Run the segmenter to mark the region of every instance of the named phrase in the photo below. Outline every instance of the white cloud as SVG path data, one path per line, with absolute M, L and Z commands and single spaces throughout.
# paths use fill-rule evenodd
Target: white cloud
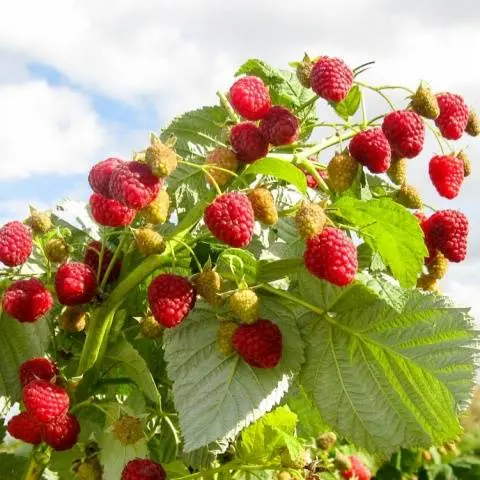
M 54 87 L 28 78 L 25 65 L 32 61 L 51 66 L 84 91 L 91 91 L 132 104 L 153 106 L 162 120 L 189 109 L 216 102 L 215 90 L 228 88 L 235 68 L 248 57 L 260 57 L 278 66 L 300 57 L 305 50 L 312 54 L 342 55 L 353 66 L 373 59 L 378 62 L 365 77 L 375 83 L 404 83 L 413 88 L 423 78 L 438 90 L 451 90 L 463 93 L 469 103 L 480 105 L 480 69 L 472 60 L 472 51 L 480 42 L 480 31 L 475 23 L 480 9 L 480 2 L 438 0 L 432 10 L 431 2 L 363 0 L 337 2 L 332 9 L 317 0 L 262 2 L 251 0 L 239 2 L 184 0 L 153 1 L 73 0 L 16 0 L 3 9 L 0 19 L 0 51 L 9 60 L 0 64 L 0 179 L 16 178 L 42 172 L 84 172 L 92 162 L 108 153 L 128 156 L 130 151 L 143 145 L 148 132 L 127 132 L 103 121 L 95 113 L 85 94 L 66 87 Z M 474 172 L 464 185 L 461 195 L 454 203 L 440 200 L 428 180 L 428 159 L 438 148 L 429 140 L 422 156 L 411 161 L 411 181 L 420 188 L 429 202 L 442 208 L 461 208 L 471 216 L 470 263 L 480 256 L 480 224 L 477 211 L 480 170 L 473 159 Z M 467 305 L 475 302 L 475 291 L 480 281 L 467 267 L 454 265 L 444 285 L 445 291 Z M 472 159 L 480 154 L 480 148 L 470 139 Z M 480 317 L 480 307 L 473 310 Z
M 19 178 L 41 173 L 66 174 L 84 172 L 106 142 L 107 134 L 98 117 L 87 98 L 64 87 L 51 87 L 44 81 L 28 81 L 23 83 L 0 85 L 0 110 L 3 114 L 0 118 L 0 180 Z

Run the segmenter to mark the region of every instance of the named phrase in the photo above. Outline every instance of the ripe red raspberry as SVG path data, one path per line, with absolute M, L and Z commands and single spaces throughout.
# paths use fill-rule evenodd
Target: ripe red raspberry
M 120 166 L 113 171 L 110 182 L 110 193 L 112 197 L 131 209 L 140 209 L 145 207 L 151 203 L 157 196 L 163 182 L 152 173 L 150 169 L 146 164 L 135 161 L 131 161 Z
M 86 248 L 84 258 L 84 263 L 87 265 L 97 274 L 99 266 L 99 258 L 102 248 L 102 244 L 97 241 L 91 241 Z M 100 279 L 103 279 L 113 257 L 113 253 L 109 249 L 105 247 L 103 253 L 101 268 Z M 108 278 L 107 283 L 110 283 L 118 279 L 121 269 L 121 261 L 117 259 L 112 269 Z
M 71 449 L 77 442 L 80 431 L 80 425 L 75 415 L 69 414 L 68 413 L 57 418 L 45 426 L 43 436 L 45 443 L 46 443 L 57 451 L 62 451 Z
M 467 218 L 463 213 L 453 210 L 442 210 L 434 213 L 427 221 L 426 235 L 428 244 L 437 249 L 451 262 L 461 262 L 466 257 L 467 249 L 467 239 L 469 231 L 469 223 Z
M 249 120 L 258 120 L 264 118 L 271 106 L 271 102 L 268 88 L 261 79 L 255 76 L 246 76 L 239 79 L 231 86 L 229 94 L 231 104 L 236 111 L 245 118 Z
M 244 247 L 249 244 L 253 236 L 254 220 L 254 212 L 250 201 L 245 194 L 236 192 L 229 192 L 218 197 L 205 209 L 204 216 L 205 223 L 214 236 L 220 240 L 233 247 Z
M 260 319 L 252 324 L 242 324 L 236 329 L 232 339 L 233 347 L 246 362 L 253 367 L 262 368 L 274 368 L 280 361 L 282 354 L 282 333 L 278 326 L 270 320 Z
M 165 480 L 166 474 L 163 468 L 160 464 L 153 461 L 152 460 L 136 458 L 136 459 L 129 461 L 125 466 L 122 472 L 121 480 Z
M 102 195 L 105 197 L 110 198 L 110 181 L 113 171 L 120 166 L 125 163 L 121 160 L 117 158 L 108 158 L 94 165 L 89 172 L 88 179 L 90 186 L 94 192 Z
M 467 126 L 469 114 L 469 110 L 462 97 L 458 95 L 449 93 L 442 93 L 437 95 L 437 99 L 440 109 L 440 115 L 434 120 L 441 133 L 444 138 L 452 140 L 456 140 L 461 137 Z
M 79 262 L 64 263 L 58 268 L 55 279 L 55 287 L 59 302 L 64 305 L 71 306 L 88 303 L 94 298 L 97 289 L 96 276 L 94 271 L 86 264 Z
M 42 426 L 29 412 L 22 412 L 12 417 L 8 423 L 7 428 L 8 433 L 13 437 L 24 442 L 36 445 L 41 443 L 42 439 Z
M 278 106 L 273 106 L 259 124 L 259 129 L 260 131 L 270 144 L 277 146 L 290 144 L 294 142 L 298 139 L 300 132 L 300 128 L 298 120 L 296 116 L 286 108 Z
M 5 312 L 12 317 L 23 323 L 31 323 L 36 321 L 48 312 L 53 307 L 53 298 L 42 282 L 35 278 L 29 278 L 31 279 L 19 280 L 14 281 L 5 291 L 2 299 L 2 306 Z
M 428 227 L 429 225 L 427 216 L 421 212 L 417 212 L 413 215 L 419 220 L 420 226 L 423 232 L 425 244 L 428 250 L 428 257 L 425 257 L 425 263 L 429 263 L 434 256 L 436 252 L 436 248 L 432 245 L 428 235 Z
M 449 199 L 453 199 L 458 195 L 464 179 L 464 164 L 462 160 L 455 156 L 445 155 L 437 155 L 432 158 L 429 163 L 429 173 L 431 180 L 437 191 L 441 196 Z
M 0 262 L 4 263 L 7 266 L 12 267 L 20 265 L 26 262 L 31 253 L 33 244 L 31 229 L 25 225 L 18 221 L 13 221 L 5 224 L 0 230 Z
M 21 385 L 23 387 L 32 381 L 37 379 L 41 379 L 46 381 L 50 381 L 60 373 L 54 362 L 49 359 L 43 357 L 39 357 L 25 361 L 20 367 L 19 373 Z
M 268 151 L 268 142 L 256 125 L 250 122 L 243 122 L 233 126 L 230 131 L 230 140 L 232 147 L 236 154 L 239 161 L 245 163 L 251 163 L 267 155 Z
M 134 219 L 137 211 L 124 205 L 115 199 L 107 198 L 97 193 L 93 193 L 90 198 L 90 208 L 92 216 L 96 222 L 103 226 L 112 227 L 123 227 L 131 224 Z
M 347 95 L 352 85 L 353 79 L 353 72 L 341 59 L 324 56 L 319 58 L 313 67 L 310 78 L 311 87 L 316 94 L 329 101 L 336 102 L 342 101 Z
M 299 167 L 305 175 L 307 182 L 307 186 L 313 189 L 315 189 L 318 187 L 318 183 L 312 174 L 308 173 L 308 171 L 303 167 Z M 328 179 L 328 174 L 324 166 L 321 166 L 317 167 L 314 165 L 317 172 L 322 179 Z M 318 163 L 316 158 L 314 157 L 309 157 L 313 164 Z
M 387 171 L 390 165 L 391 159 L 391 149 L 388 141 L 381 128 L 371 128 L 356 134 L 350 142 L 349 149 L 351 156 L 360 163 L 364 165 L 373 173 L 383 173 Z
M 161 274 L 154 279 L 150 284 L 148 290 L 148 299 L 150 308 L 155 319 L 161 324 L 168 328 L 174 327 L 183 321 L 194 306 L 196 301 L 196 293 L 194 287 L 186 278 L 172 274 Z
M 399 158 L 412 158 L 416 156 L 422 151 L 425 137 L 425 126 L 420 116 L 413 111 L 404 110 L 402 111 L 394 111 L 385 116 L 383 122 L 382 129 L 390 144 L 392 152 Z
M 30 382 L 23 388 L 22 397 L 26 409 L 38 422 L 46 424 L 67 413 L 70 402 L 68 394 L 64 389 L 45 380 L 38 379 Z
M 342 230 L 330 227 L 325 227 L 321 233 L 309 238 L 304 255 L 304 261 L 307 268 L 312 274 L 333 284 L 339 286 L 343 286 L 349 284 L 354 278 L 358 268 L 357 251 L 355 245 Z
M 371 473 L 370 471 L 357 456 L 349 456 L 351 464 L 351 469 L 342 472 L 343 479 L 370 480 L 371 478 Z

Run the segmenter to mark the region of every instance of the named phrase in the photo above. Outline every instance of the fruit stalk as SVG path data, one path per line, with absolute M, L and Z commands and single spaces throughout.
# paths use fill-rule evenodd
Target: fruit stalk
M 50 457 L 50 449 L 48 448 L 45 450 L 39 446 L 33 448 L 25 471 L 23 475 L 22 480 L 39 480 L 42 476 L 45 469 L 48 464 Z
M 165 265 L 171 261 L 171 254 L 166 253 L 149 256 L 135 269 L 118 284 L 104 304 L 100 306 L 92 316 L 87 333 L 86 340 L 83 347 L 76 375 L 82 375 L 96 364 L 100 357 L 101 352 L 105 350 L 104 344 L 108 338 L 108 333 L 112 324 L 115 312 L 122 303 L 128 294 L 132 290 L 149 275 L 157 269 Z M 200 219 L 207 203 L 214 197 L 211 193 L 204 201 L 199 203 L 183 218 L 174 231 L 170 242 L 171 248 L 180 250 L 184 248 L 181 241 Z

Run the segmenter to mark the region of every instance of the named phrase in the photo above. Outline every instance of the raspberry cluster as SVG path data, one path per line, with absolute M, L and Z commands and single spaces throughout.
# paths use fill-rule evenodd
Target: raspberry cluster
M 229 98 L 233 109 L 246 120 L 233 126 L 230 131 L 230 142 L 234 153 L 240 163 L 251 163 L 266 156 L 269 150 L 269 145 L 277 146 L 293 144 L 300 136 L 300 126 L 298 118 L 288 109 L 281 106 L 273 106 L 268 89 L 259 77 L 248 75 L 237 80 L 231 87 L 229 93 Z M 254 122 L 259 120 L 259 124 Z
M 76 444 L 80 431 L 80 425 L 75 415 L 68 413 L 70 402 L 68 393 L 58 384 L 59 376 L 58 368 L 51 360 L 39 357 L 24 362 L 20 368 L 20 380 L 23 387 L 22 392 L 22 399 L 25 410 L 11 418 L 7 426 L 9 434 L 15 438 L 34 445 L 44 442 L 57 451 L 68 450 Z

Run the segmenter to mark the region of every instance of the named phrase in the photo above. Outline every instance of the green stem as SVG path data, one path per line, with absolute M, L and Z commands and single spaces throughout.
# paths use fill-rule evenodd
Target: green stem
M 381 87 L 375 87 L 361 82 L 355 81 L 356 84 L 362 87 L 366 88 L 375 92 L 383 98 L 388 104 L 392 110 L 392 111 L 396 110 L 395 106 L 394 105 L 387 95 L 385 95 L 382 91 L 382 89 L 385 89 L 385 86 Z
M 125 232 L 121 239 L 119 243 L 109 264 L 104 276 L 103 277 L 100 286 L 100 290 L 102 290 L 106 284 L 109 277 L 113 268 L 114 268 L 116 262 L 120 254 L 128 234 Z M 99 271 L 101 270 L 99 266 Z
M 445 154 L 444 144 L 443 143 L 442 138 L 433 126 L 432 126 L 428 121 L 424 123 L 428 126 L 427 127 L 431 132 L 434 136 L 440 148 L 442 154 Z
M 213 475 L 217 473 L 226 472 L 233 470 L 240 470 L 244 471 L 257 470 L 279 470 L 283 468 L 277 464 L 255 465 L 242 465 L 237 462 L 233 461 L 233 462 L 225 464 L 219 467 L 201 471 L 177 478 L 177 480 L 191 480 L 204 477 L 208 475 Z
M 45 469 L 48 464 L 50 457 L 50 447 L 44 447 L 42 444 L 33 448 L 25 471 L 23 475 L 22 480 L 40 480 L 41 477 Z
M 305 168 L 305 170 L 313 176 L 318 185 L 324 192 L 329 194 L 331 193 L 330 189 L 318 172 L 313 163 L 307 158 L 299 158 L 298 163 Z
M 100 284 L 102 268 L 104 254 L 106 249 L 105 244 L 106 242 L 104 232 L 102 227 L 102 237 L 101 248 L 98 257 L 97 275 L 96 278 L 97 284 Z
M 113 320 L 116 311 L 131 291 L 149 275 L 156 270 L 170 262 L 170 257 L 166 251 L 162 254 L 149 256 L 124 278 L 114 289 L 107 300 L 93 314 L 88 328 L 86 340 L 83 347 L 76 375 L 82 375 L 96 364 L 106 347 L 107 335 Z M 180 242 L 196 224 L 202 216 L 206 205 L 213 199 L 214 195 L 211 191 L 204 201 L 200 202 L 191 209 L 173 231 L 169 243 L 172 248 L 178 247 L 184 248 Z
M 221 105 L 224 107 L 226 111 L 228 116 L 233 122 L 234 124 L 239 123 L 240 120 L 238 116 L 233 109 L 232 106 L 227 98 L 223 92 L 219 91 L 217 91 L 217 96 L 219 97 Z
M 301 105 L 296 109 L 296 113 L 297 113 L 314 104 L 319 98 L 319 97 L 317 94 L 310 99 Z
M 351 131 L 338 135 L 333 135 L 323 140 L 319 143 L 309 148 L 302 151 L 297 154 L 307 158 L 310 156 L 320 152 L 340 143 L 341 142 L 350 139 L 358 133 L 357 131 Z
M 259 288 L 270 293 L 280 296 L 288 300 L 303 306 L 307 308 L 312 311 L 321 315 L 325 313 L 325 311 L 298 297 L 284 290 L 275 288 L 268 284 L 262 284 Z

